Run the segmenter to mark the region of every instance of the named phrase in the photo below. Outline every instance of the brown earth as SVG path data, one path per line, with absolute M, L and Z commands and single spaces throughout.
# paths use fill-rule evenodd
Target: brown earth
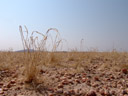
M 122 55 L 123 54 L 114 53 L 110 55 L 110 53 L 85 53 L 81 55 L 77 53 L 72 53 L 67 60 L 67 55 L 65 55 L 65 57 L 66 59 L 62 59 L 58 61 L 54 62 L 55 63 L 51 66 L 42 65 L 40 69 L 39 68 L 38 78 L 38 82 L 36 83 L 33 81 L 30 83 L 25 82 L 25 76 L 23 72 L 23 66 L 19 64 L 23 60 L 20 55 L 13 55 L 15 58 L 15 60 L 9 61 L 4 62 L 4 64 L 11 62 L 12 63 L 12 67 L 8 68 L 3 67 L 0 72 L 0 96 L 128 96 L 128 73 L 127 66 L 128 62 L 127 55 L 126 53 Z M 17 63 L 14 67 L 13 63 Z M 12 52 L 10 56 L 12 56 L 13 53 Z M 0 59 L 4 61 L 6 59 Z M 67 53 L 63 53 L 66 54 L 70 55 Z

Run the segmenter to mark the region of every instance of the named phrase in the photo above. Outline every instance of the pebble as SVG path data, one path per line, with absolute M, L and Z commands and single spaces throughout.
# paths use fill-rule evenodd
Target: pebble
M 97 96 L 95 91 L 91 91 L 86 95 L 89 96 Z
M 75 95 L 75 91 L 72 89 L 73 90 L 69 90 L 68 92 L 73 95 Z
M 97 77 L 94 78 L 95 81 L 99 81 L 99 78 Z
M 75 82 L 80 83 L 79 79 L 75 79 Z
M 49 95 L 47 96 L 54 96 L 54 94 L 53 93 L 49 93 Z
M 7 91 L 9 89 L 7 88 L 3 88 L 3 91 Z
M 15 80 L 11 80 L 10 83 L 13 84 L 17 82 Z
M 122 69 L 122 71 L 125 75 L 126 74 L 128 73 L 127 69 Z
M 127 94 L 127 92 L 128 91 L 124 90 L 122 92 L 123 95 Z
M 58 88 L 63 88 L 63 86 L 64 85 L 60 84 L 59 83 Z
M 3 86 L 3 84 L 4 83 L 0 82 L 0 86 Z
M 67 96 L 69 95 L 70 96 L 70 93 L 68 91 L 64 91 L 64 95 Z
M 63 94 L 63 90 L 62 89 L 58 89 L 56 92 L 56 93 L 61 94 Z
M 82 78 L 82 81 L 83 83 L 86 82 L 86 78 Z

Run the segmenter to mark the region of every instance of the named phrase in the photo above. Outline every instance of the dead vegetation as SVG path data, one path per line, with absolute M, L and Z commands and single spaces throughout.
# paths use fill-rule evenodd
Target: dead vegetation
M 31 85 L 31 87 L 42 94 L 47 94 L 45 93 L 41 93 L 45 91 L 41 91 L 42 86 L 46 86 L 42 88 L 47 88 L 43 90 L 48 90 L 49 86 L 55 88 L 57 88 L 54 86 L 58 86 L 58 88 L 64 87 L 63 86 L 57 83 L 59 79 L 61 82 L 61 76 L 65 76 L 63 79 L 65 80 L 64 78 L 70 78 L 72 77 L 66 75 L 68 75 L 75 76 L 72 74 L 78 74 L 82 73 L 93 74 L 93 72 L 103 72 L 106 70 L 113 72 L 113 73 L 119 71 L 120 73 L 121 69 L 123 73 L 127 74 L 128 66 L 128 53 L 126 52 L 119 52 L 115 51 L 109 52 L 95 52 L 97 51 L 89 52 L 78 52 L 77 50 L 73 50 L 70 52 L 57 52 L 57 49 L 62 42 L 62 39 L 60 38 L 58 30 L 53 28 L 47 30 L 46 34 L 39 33 L 41 32 L 33 31 L 29 37 L 29 33 L 26 27 L 24 32 L 22 28 L 20 25 L 20 30 L 22 42 L 24 50 L 27 50 L 27 52 L 10 52 L 12 51 L 4 52 L 0 52 L 0 77 L 1 79 L 3 76 L 3 83 L 7 83 L 4 81 L 8 81 L 11 80 L 15 78 L 19 83 L 24 85 L 25 84 Z M 52 37 L 52 47 L 50 51 L 46 48 L 48 43 L 47 41 L 49 37 L 50 30 L 51 31 L 55 31 L 56 35 L 54 39 Z M 78 78 L 77 77 L 76 81 L 71 81 L 74 82 L 79 82 Z M 1 88 L 5 89 L 5 85 L 4 87 L 3 84 Z M 38 36 L 34 38 L 35 34 L 39 35 Z M 53 73 L 58 74 L 54 77 Z M 57 95 L 47 95 L 50 96 L 59 96 Z M 5 76 L 1 75 L 1 74 L 6 74 Z M 81 82 L 84 82 L 84 78 L 82 79 L 83 81 Z M 0 89 L 0 94 L 3 94 L 5 93 L 1 93 Z M 4 92 L 7 94 L 8 92 L 9 91 Z M 66 95 L 60 95 L 63 96 L 68 96 Z M 8 74 L 11 72 L 11 75 Z M 62 83 L 66 84 L 65 83 L 66 81 Z M 89 96 L 93 96 L 91 95 L 86 95 Z M 1 87 L 1 83 L 0 81 L 0 85 Z M 56 90 L 58 89 L 54 89 L 54 91 Z M 60 94 L 62 93 L 58 93 L 56 94 Z M 41 39 L 38 38 L 41 37 Z M 6 77 L 9 76 L 11 77 Z M 55 79 L 58 78 L 57 80 Z M 73 80 L 75 79 L 70 79 Z M 12 95 L 7 95 L 10 96 Z

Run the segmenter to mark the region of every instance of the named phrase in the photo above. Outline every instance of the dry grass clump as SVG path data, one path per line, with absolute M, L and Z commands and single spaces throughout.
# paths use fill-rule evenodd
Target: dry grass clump
M 61 42 L 62 41 L 58 39 L 59 37 L 59 33 L 57 29 L 53 28 L 48 29 L 45 35 L 37 31 L 33 31 L 29 37 L 29 33 L 27 28 L 25 25 L 25 30 L 24 32 L 21 26 L 19 28 L 20 30 L 22 42 L 24 50 L 24 58 L 23 62 L 25 66 L 24 69 L 26 80 L 27 83 L 30 83 L 34 81 L 35 82 L 37 82 L 38 79 L 37 79 L 39 71 L 38 66 L 42 60 L 43 59 L 43 62 L 45 65 L 50 64 L 57 61 L 54 55 L 54 53 L 57 49 L 59 46 Z M 56 32 L 56 36 L 54 40 L 52 38 L 52 48 L 51 52 L 47 52 L 46 45 L 47 47 L 47 43 L 48 35 L 51 30 L 55 31 Z M 39 35 L 39 36 L 33 37 L 36 35 L 34 34 Z M 41 35 L 42 39 L 39 39 L 39 38 Z M 44 55 L 44 57 L 42 58 L 41 59 L 42 55 Z M 26 35 L 23 34 L 26 33 Z M 25 52 L 26 51 L 28 52 Z

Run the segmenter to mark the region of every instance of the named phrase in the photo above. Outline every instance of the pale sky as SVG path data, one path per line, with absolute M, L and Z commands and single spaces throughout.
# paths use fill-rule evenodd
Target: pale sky
M 0 50 L 7 50 L 10 48 L 15 49 L 13 50 L 18 50 L 22 49 L 22 44 L 20 36 L 19 28 L 19 24 L 20 25 L 24 26 L 25 24 L 30 32 L 36 30 L 40 32 L 45 33 L 46 32 L 48 28 L 56 28 L 59 30 L 61 37 L 67 40 L 68 44 L 66 44 L 62 47 L 69 49 L 75 48 L 80 49 L 80 43 L 81 39 L 84 39 L 83 44 L 83 50 L 88 50 L 92 48 L 96 48 L 100 50 L 101 51 L 109 51 L 115 48 L 118 50 L 128 51 L 128 0 L 1 0 L 0 3 Z

